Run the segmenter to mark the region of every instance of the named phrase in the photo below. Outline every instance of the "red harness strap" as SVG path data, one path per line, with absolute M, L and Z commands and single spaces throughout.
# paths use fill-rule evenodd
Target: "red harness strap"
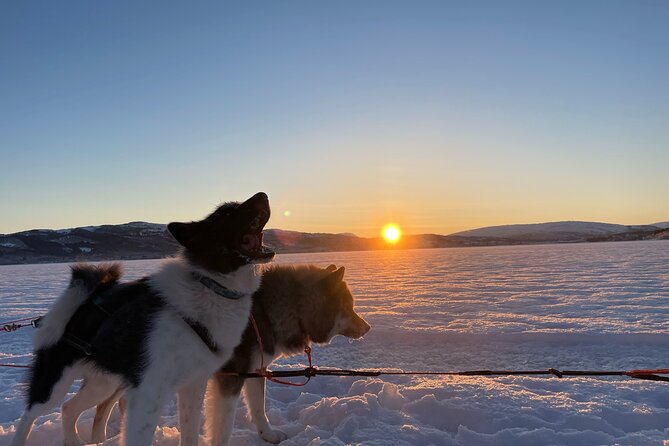
M 259 347 L 261 363 L 259 368 L 255 371 L 269 381 L 281 384 L 299 387 L 304 386 L 310 381 L 312 374 L 308 374 L 305 382 L 301 383 L 295 383 L 278 379 L 272 376 L 272 372 L 265 367 L 264 360 L 264 350 L 261 337 L 259 331 L 256 321 L 252 314 L 248 317 L 254 329 L 257 342 Z M 313 369 L 312 362 L 311 350 L 310 346 L 306 346 L 304 350 L 308 359 L 309 365 L 308 369 Z

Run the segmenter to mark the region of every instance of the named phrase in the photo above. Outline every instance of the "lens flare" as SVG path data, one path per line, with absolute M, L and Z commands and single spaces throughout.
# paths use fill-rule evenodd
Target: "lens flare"
M 394 244 L 398 242 L 402 234 L 400 228 L 396 224 L 390 223 L 383 227 L 381 234 L 384 239 L 389 243 Z

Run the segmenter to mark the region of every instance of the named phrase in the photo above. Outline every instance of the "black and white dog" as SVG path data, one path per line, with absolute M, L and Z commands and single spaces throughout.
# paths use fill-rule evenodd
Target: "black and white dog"
M 74 379 L 84 378 L 84 391 L 87 377 L 95 384 L 69 402 L 80 408 L 91 407 L 123 387 L 128 402 L 127 415 L 122 442 L 125 446 L 150 446 L 165 400 L 177 392 L 182 446 L 197 445 L 203 395 L 207 379 L 230 358 L 246 327 L 251 307 L 251 295 L 259 288 L 260 279 L 253 264 L 269 261 L 275 254 L 262 246 L 262 231 L 271 214 L 266 194 L 259 193 L 246 201 L 223 204 L 203 220 L 189 223 L 170 223 L 167 228 L 183 248 L 179 257 L 165 262 L 157 272 L 137 281 L 119 284 L 120 270 L 119 266 L 74 266 L 70 285 L 43 319 L 35 334 L 35 357 L 30 376 L 27 407 L 18 425 L 12 446 L 23 445 L 37 417 L 61 401 Z M 82 444 L 77 435 L 66 440 L 67 446 Z M 77 422 L 63 418 L 63 424 Z

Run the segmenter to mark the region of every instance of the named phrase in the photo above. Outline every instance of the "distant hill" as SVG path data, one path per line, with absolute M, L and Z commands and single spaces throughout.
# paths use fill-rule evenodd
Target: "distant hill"
M 650 225 L 631 226 L 586 222 L 554 222 L 549 223 L 487 227 L 448 235 L 427 234 L 413 235 L 404 235 L 397 245 L 389 245 L 379 238 L 366 238 L 347 233 L 338 234 L 310 233 L 272 229 L 266 229 L 264 239 L 266 244 L 273 247 L 278 253 L 293 253 L 395 249 L 458 247 L 530 244 L 663 239 L 669 239 L 669 222 Z M 42 263 L 163 258 L 177 253 L 179 247 L 167 230 L 166 225 L 142 222 L 132 222 L 127 224 L 94 226 L 56 230 L 40 229 L 0 235 L 0 264 Z
M 166 225 L 141 222 L 133 222 L 119 225 L 107 225 L 55 230 L 38 229 L 0 236 L 0 264 L 35 263 L 90 261 L 117 259 L 139 259 L 160 258 L 177 252 L 178 245 L 166 230 Z
M 488 227 L 451 234 L 455 236 L 468 237 L 500 238 L 524 242 L 544 243 L 549 242 L 570 242 L 589 241 L 629 232 L 638 232 L 642 233 L 656 231 L 663 228 L 657 225 L 628 226 L 615 224 L 577 221 L 564 221 L 558 222 L 496 226 Z

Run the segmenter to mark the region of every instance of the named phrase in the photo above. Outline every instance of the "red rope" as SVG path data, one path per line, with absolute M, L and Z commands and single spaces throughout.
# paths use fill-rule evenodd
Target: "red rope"
M 0 332 L 12 332 L 24 327 L 33 326 L 32 324 L 19 324 L 14 323 L 10 324 L 6 324 L 1 327 L 0 328 Z
M 0 325 L 4 325 L 9 324 L 26 321 L 31 320 L 35 320 L 40 318 L 41 316 L 37 317 L 30 317 L 14 320 L 5 322 L 1 324 Z
M 669 374 L 669 368 L 667 369 L 645 369 L 633 370 L 626 372 L 626 375 L 630 376 L 634 375 L 653 374 Z
M 307 378 L 305 382 L 301 383 L 295 383 L 279 379 L 273 376 L 271 371 L 268 371 L 264 363 L 264 350 L 260 333 L 256 321 L 252 314 L 249 317 L 249 318 L 254 330 L 256 338 L 260 350 L 261 366 L 255 371 L 258 375 L 270 381 L 280 384 L 298 387 L 305 386 L 310 380 L 313 375 L 305 372 L 303 373 Z M 304 350 L 308 358 L 309 366 L 307 370 L 313 370 L 312 363 L 311 348 L 307 345 Z
M 0 367 L 20 368 L 31 368 L 31 366 L 25 365 L 12 364 L 8 364 L 0 363 Z
M 658 369 L 623 371 L 582 371 L 549 369 L 543 370 L 483 370 L 461 371 L 413 371 L 363 370 L 329 369 L 322 370 L 312 367 L 298 371 L 292 370 L 282 370 L 274 371 L 273 374 L 283 377 L 289 377 L 304 376 L 308 377 L 317 376 L 349 376 L 376 377 L 384 375 L 414 375 L 467 376 L 485 376 L 489 377 L 496 376 L 552 375 L 559 378 L 574 377 L 586 377 L 610 376 L 627 377 L 637 379 L 669 382 L 669 377 L 660 375 L 669 375 L 669 369 Z M 259 373 L 247 373 L 240 375 L 249 378 L 265 377 Z
M 485 370 L 463 371 L 421 371 L 345 370 L 337 369 L 319 370 L 313 367 L 312 362 L 311 348 L 307 345 L 304 350 L 308 359 L 309 367 L 300 371 L 291 370 L 271 372 L 264 363 L 264 350 L 260 333 L 255 319 L 251 313 L 249 318 L 254 330 L 260 353 L 261 364 L 255 373 L 225 373 L 231 375 L 250 377 L 261 377 L 276 383 L 298 387 L 305 386 L 313 376 L 319 375 L 324 376 L 367 376 L 394 375 L 443 375 L 476 376 L 530 375 L 553 375 L 558 377 L 573 376 L 589 377 L 594 376 L 625 376 L 638 379 L 661 381 L 669 381 L 669 377 L 657 375 L 669 375 L 669 368 L 657 369 L 639 369 L 627 371 L 561 371 L 552 368 L 545 370 Z M 26 326 L 36 326 L 35 322 L 42 316 L 24 318 L 6 322 L 0 325 L 0 331 L 10 332 Z M 303 383 L 294 383 L 278 379 L 273 375 L 279 375 L 283 377 L 304 376 L 308 379 Z M 32 368 L 26 365 L 0 363 L 0 367 L 19 368 Z M 17 324 L 17 322 L 31 321 L 31 324 Z
M 42 318 L 41 317 L 32 317 L 26 318 L 10 321 L 0 324 L 0 332 L 12 332 L 17 330 L 21 328 L 28 327 L 28 326 L 37 327 L 37 321 Z M 25 321 L 32 321 L 28 324 L 20 324 L 17 322 L 23 322 Z

